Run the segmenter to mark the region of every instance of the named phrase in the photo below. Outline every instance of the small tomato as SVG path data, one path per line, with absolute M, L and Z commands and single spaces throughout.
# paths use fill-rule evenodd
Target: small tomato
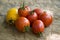
M 28 16 L 27 17 L 27 18 L 30 22 L 31 23 L 35 21 L 36 19 L 37 21 L 37 16 L 36 12 L 30 12 Z
M 15 22 L 16 27 L 19 31 L 24 32 L 28 31 L 30 27 L 30 23 L 28 19 L 24 17 L 19 17 Z
M 7 23 L 12 24 L 14 24 L 15 20 L 19 17 L 18 16 L 17 12 L 18 14 L 17 10 L 19 9 L 15 8 L 10 8 L 12 9 L 9 9 L 7 13 L 6 18 Z
M 19 16 L 24 17 L 25 17 L 29 14 L 29 10 L 27 6 L 26 8 L 23 2 L 23 6 L 18 9 L 18 12 Z
M 43 22 L 46 27 L 47 27 L 51 24 L 53 19 L 51 15 L 49 13 L 43 12 L 43 13 L 40 17 L 40 18 Z
M 36 20 L 32 25 L 32 31 L 37 34 L 44 31 L 44 25 L 42 21 L 40 20 Z
M 39 19 L 43 12 L 43 10 L 38 8 L 34 9 L 33 11 L 37 13 L 38 17 L 38 19 Z

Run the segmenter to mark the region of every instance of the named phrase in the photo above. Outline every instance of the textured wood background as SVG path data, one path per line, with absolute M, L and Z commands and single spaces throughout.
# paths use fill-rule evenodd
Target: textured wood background
M 49 38 L 48 36 L 53 34 L 57 34 L 60 35 L 60 0 L 0 0 L 0 40 L 49 40 L 48 38 Z M 13 27 L 9 26 L 2 22 L 4 22 L 4 18 L 5 18 L 5 16 L 1 16 L 1 15 L 6 15 L 7 10 L 9 10 L 10 8 L 12 8 L 12 7 L 17 7 L 20 6 L 21 3 L 24 1 L 26 2 L 26 5 L 27 5 L 31 7 L 31 9 L 33 9 L 37 7 L 39 8 L 46 9 L 52 11 L 54 15 L 53 15 L 54 17 L 53 17 L 53 23 L 50 25 L 50 27 L 47 28 L 45 28 L 45 31 L 43 32 L 43 36 L 40 37 L 38 37 L 31 32 L 30 33 L 21 33 L 17 31 L 15 28 L 13 28 Z M 53 39 L 56 40 L 56 39 Z M 48 37 L 48 38 L 47 38 Z M 60 38 L 60 37 L 59 37 Z M 52 40 L 52 39 L 51 40 Z M 60 39 L 59 39 L 60 40 Z

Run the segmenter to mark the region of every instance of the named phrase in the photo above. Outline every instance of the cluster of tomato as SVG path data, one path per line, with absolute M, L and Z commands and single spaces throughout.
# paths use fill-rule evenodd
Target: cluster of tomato
M 37 33 L 43 32 L 45 28 L 46 27 L 48 27 L 52 22 L 53 18 L 52 18 L 52 15 L 51 15 L 45 11 L 41 10 L 40 8 L 36 8 L 34 10 L 31 10 L 31 8 L 29 6 L 25 6 L 24 5 L 18 9 L 18 13 L 16 13 L 16 10 L 14 10 L 14 8 L 12 9 L 12 11 L 10 11 L 10 14 L 8 13 L 8 15 L 6 16 L 6 19 L 8 23 L 12 24 L 13 23 L 15 24 L 16 27 L 20 32 L 26 32 L 26 31 L 29 31 L 30 29 L 32 29 L 32 31 L 37 34 Z M 14 13 L 13 10 L 14 10 Z M 14 14 L 15 13 L 15 14 Z M 10 16 L 9 16 L 10 15 Z

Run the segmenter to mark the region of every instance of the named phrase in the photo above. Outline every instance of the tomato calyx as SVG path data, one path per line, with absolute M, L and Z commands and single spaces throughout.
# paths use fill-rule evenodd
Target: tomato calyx
M 19 8 L 24 10 L 25 9 L 24 5 L 25 7 L 25 3 L 23 2 L 22 6 L 23 7 Z
M 13 20 L 9 20 L 9 24 L 13 24 Z
M 28 32 L 30 31 L 30 26 L 25 26 L 25 31 Z
M 14 21 L 11 19 L 13 18 L 11 18 L 8 23 L 10 24 L 14 24 Z
M 30 11 L 30 15 L 34 14 L 34 11 Z

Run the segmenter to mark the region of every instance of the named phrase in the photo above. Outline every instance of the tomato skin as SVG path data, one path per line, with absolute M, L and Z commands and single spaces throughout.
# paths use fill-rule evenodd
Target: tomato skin
M 39 19 L 43 12 L 43 10 L 38 8 L 34 9 L 33 11 L 37 13 L 38 17 L 38 19 Z
M 27 11 L 31 11 L 31 8 L 29 6 L 25 6 L 25 8 Z
M 32 14 L 29 14 L 27 17 L 27 18 L 30 22 L 31 23 L 35 21 L 36 19 L 37 21 L 37 16 L 36 12 L 32 12 Z
M 25 29 L 25 27 L 30 27 L 30 23 L 28 19 L 24 17 L 20 17 L 16 20 L 15 24 L 16 28 L 20 31 L 23 32 L 27 31 Z
M 36 20 L 32 25 L 32 31 L 37 34 L 38 33 L 45 31 L 44 30 L 44 25 L 42 21 L 40 20 Z
M 6 18 L 6 22 L 9 24 L 14 24 L 15 20 L 19 17 L 18 16 L 17 12 L 18 14 L 17 10 L 19 9 L 15 8 L 12 8 L 8 10 L 7 13 Z
M 19 8 L 18 11 L 18 15 L 22 17 L 26 17 L 28 15 L 28 11 L 25 9 L 23 9 Z
M 47 27 L 52 23 L 53 19 L 51 15 L 45 12 L 44 11 L 40 18 L 43 22 L 45 26 L 46 27 Z
M 29 14 L 29 10 L 30 12 L 31 10 L 29 6 L 25 6 L 24 9 L 19 8 L 18 11 L 19 16 L 25 17 Z
M 35 11 L 38 15 L 43 12 L 43 10 L 38 8 L 34 9 L 34 13 Z

